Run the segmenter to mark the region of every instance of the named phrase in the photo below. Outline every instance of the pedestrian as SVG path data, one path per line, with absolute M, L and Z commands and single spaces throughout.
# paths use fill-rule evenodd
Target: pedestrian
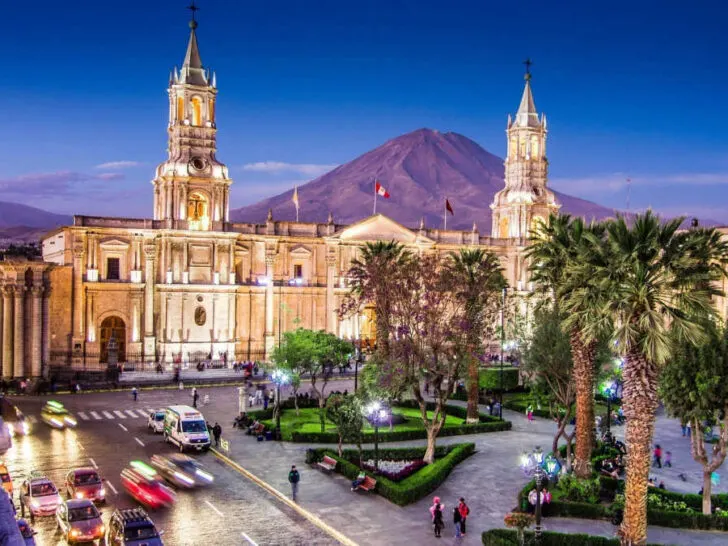
M 193 403 L 193 407 L 196 408 L 197 408 L 197 401 L 199 397 L 198 393 L 196 388 L 193 388 L 192 391 Z
M 662 460 L 661 462 L 662 454 L 662 450 L 659 444 L 656 444 L 653 453 L 653 466 L 657 466 L 658 468 L 662 468 Z
M 458 510 L 460 514 L 461 518 L 461 527 L 462 535 L 466 535 L 466 520 L 470 512 L 470 510 L 462 496 L 459 500 Z
M 294 502 L 297 500 L 298 489 L 298 485 L 300 480 L 300 475 L 295 465 L 292 465 L 291 469 L 288 476 L 288 480 L 291 485 L 292 494 L 292 498 Z
M 684 421 L 682 421 L 681 424 L 682 436 L 685 437 L 686 437 L 687 433 L 687 423 Z
M 533 414 L 533 409 L 532 405 L 529 405 L 527 408 L 526 413 L 528 421 L 531 423 L 534 421 Z
M 671 459 L 672 456 L 671 451 L 666 451 L 665 458 L 665 466 L 671 468 L 672 468 Z
M 442 529 L 444 525 L 443 519 L 443 515 L 442 511 L 444 507 L 439 502 L 434 506 L 433 517 L 434 536 L 440 539 Z
M 222 429 L 218 422 L 216 422 L 212 430 L 215 442 L 215 446 L 219 448 Z
M 263 396 L 263 409 L 266 410 L 268 409 L 269 402 L 269 398 L 265 393 Z
M 459 538 L 462 536 L 461 533 L 462 516 L 460 514 L 458 506 L 453 507 L 453 520 L 455 531 L 455 538 Z
M 138 399 L 138 389 L 135 387 L 132 388 L 132 392 L 133 400 L 136 402 Z
M 689 421 L 688 421 L 686 426 L 687 430 L 687 437 L 690 438 L 691 436 L 692 427 L 692 423 Z

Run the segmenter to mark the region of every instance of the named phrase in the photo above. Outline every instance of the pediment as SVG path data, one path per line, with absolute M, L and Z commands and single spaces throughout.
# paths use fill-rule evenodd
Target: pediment
M 124 240 L 116 239 L 109 239 L 101 242 L 100 245 L 103 248 L 129 248 L 129 242 Z
M 290 251 L 291 255 L 295 256 L 306 257 L 310 257 L 312 254 L 312 252 L 304 246 L 299 245 L 295 247 Z
M 387 217 L 380 214 L 376 214 L 359 222 L 345 227 L 333 235 L 332 238 L 344 241 L 394 241 L 405 244 L 413 244 L 417 243 L 426 244 L 434 244 L 433 240 L 427 237 L 409 229 L 395 221 Z

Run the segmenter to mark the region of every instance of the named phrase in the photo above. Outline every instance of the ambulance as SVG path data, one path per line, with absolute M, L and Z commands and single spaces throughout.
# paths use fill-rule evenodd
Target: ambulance
M 210 437 L 204 417 L 198 410 L 189 406 L 170 406 L 165 409 L 164 428 L 163 434 L 165 442 L 178 446 L 180 453 L 186 450 L 207 451 L 211 445 Z

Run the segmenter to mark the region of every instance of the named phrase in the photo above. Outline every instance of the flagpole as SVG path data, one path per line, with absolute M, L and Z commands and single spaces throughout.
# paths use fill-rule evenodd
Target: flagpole
M 374 195 L 374 200 L 373 211 L 373 215 L 376 215 L 376 213 L 377 197 L 378 193 L 376 187 L 376 179 L 375 177 L 373 181 Z
M 445 207 L 444 214 L 444 231 L 448 230 L 447 229 L 447 196 L 446 199 L 444 207 Z

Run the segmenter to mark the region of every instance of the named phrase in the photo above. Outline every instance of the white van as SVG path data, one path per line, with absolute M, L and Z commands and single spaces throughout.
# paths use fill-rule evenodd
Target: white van
M 194 408 L 187 406 L 170 406 L 165 409 L 164 428 L 163 433 L 165 442 L 171 443 L 177 445 L 181 453 L 188 449 L 196 449 L 197 451 L 208 450 L 211 445 L 210 437 L 207 428 L 206 422 L 202 414 Z

